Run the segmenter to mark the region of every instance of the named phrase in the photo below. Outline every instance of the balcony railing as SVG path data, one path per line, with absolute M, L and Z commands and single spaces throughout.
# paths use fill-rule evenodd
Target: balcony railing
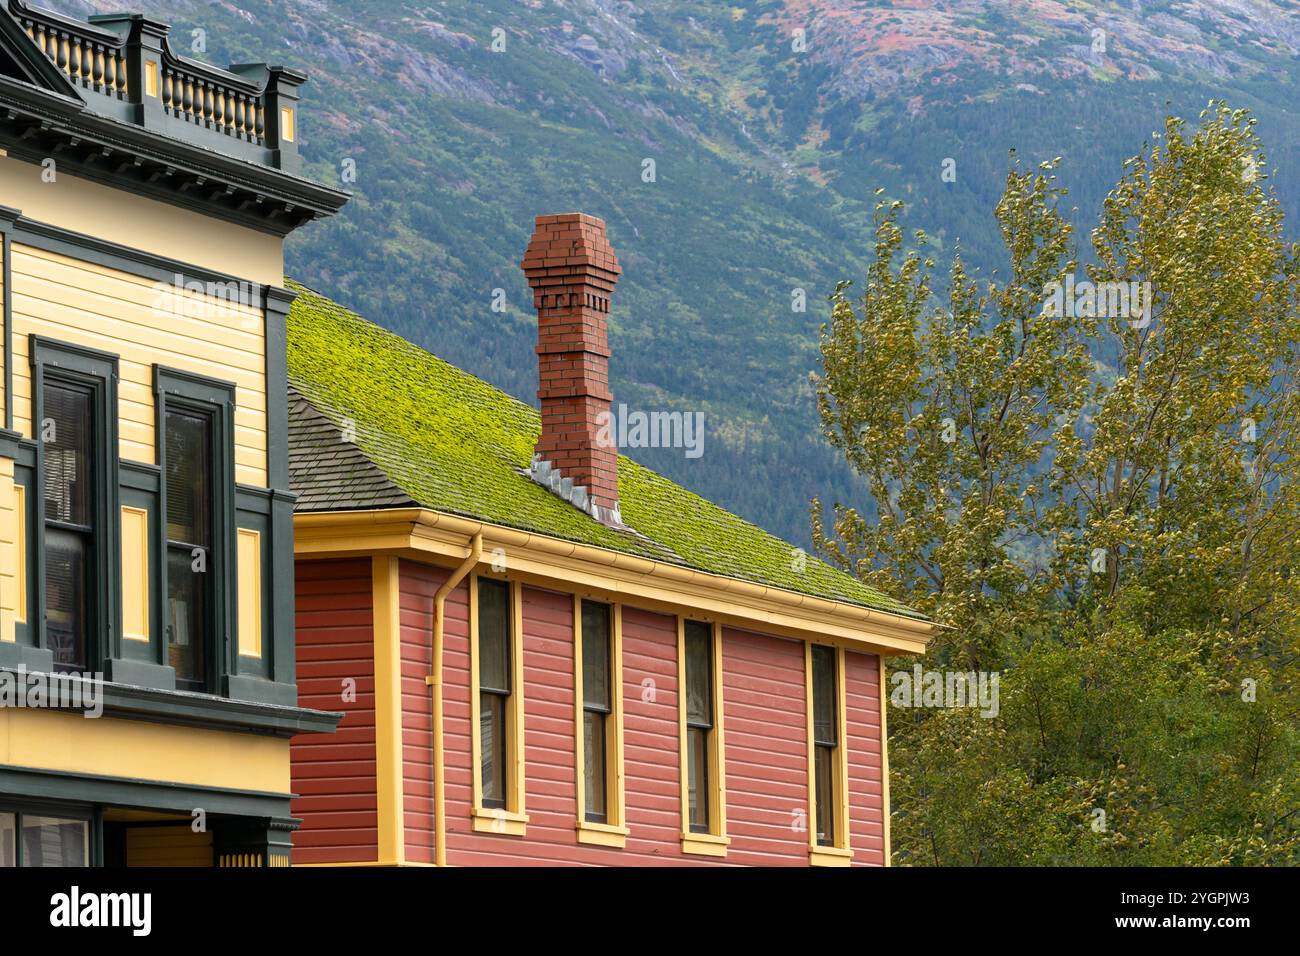
M 168 45 L 169 26 L 136 14 L 109 14 L 91 17 L 88 24 L 28 6 L 25 0 L 6 0 L 8 13 L 75 87 L 92 95 L 83 96 L 90 109 L 245 159 L 296 172 L 299 166 L 296 139 L 298 88 L 306 78 L 302 73 L 264 63 L 233 65 L 227 71 L 173 54 Z

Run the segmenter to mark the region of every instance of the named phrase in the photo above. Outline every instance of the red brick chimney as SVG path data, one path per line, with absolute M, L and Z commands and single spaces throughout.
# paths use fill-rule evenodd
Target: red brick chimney
M 521 266 L 532 289 L 539 320 L 539 392 L 542 425 L 532 469 L 534 478 L 600 520 L 619 523 L 617 449 L 612 440 L 609 416 L 612 398 L 609 388 L 607 319 L 613 290 L 621 271 L 602 220 L 579 212 L 539 217 Z

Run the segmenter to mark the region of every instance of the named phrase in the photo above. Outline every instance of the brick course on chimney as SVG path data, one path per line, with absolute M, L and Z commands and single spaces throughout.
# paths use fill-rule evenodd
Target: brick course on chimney
M 607 320 L 612 293 L 621 271 L 602 220 L 579 212 L 537 217 L 535 230 L 521 264 L 533 291 L 538 317 L 539 392 L 542 428 L 535 450 L 533 476 L 598 518 L 618 523 L 617 447 L 608 438 L 612 396 L 609 389 Z

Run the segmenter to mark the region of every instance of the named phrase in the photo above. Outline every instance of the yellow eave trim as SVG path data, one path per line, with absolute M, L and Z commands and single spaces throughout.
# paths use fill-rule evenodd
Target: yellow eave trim
M 399 554 L 423 561 L 458 561 L 463 558 L 466 540 L 478 532 L 483 535 L 485 553 L 499 548 L 509 555 L 512 578 L 581 587 L 600 593 L 605 599 L 672 613 L 708 613 L 731 624 L 799 638 L 810 637 L 886 655 L 922 654 L 940 627 L 936 624 L 888 612 L 817 597 L 545 536 L 420 508 L 302 513 L 295 515 L 295 555 L 300 558 L 322 558 L 376 552 Z

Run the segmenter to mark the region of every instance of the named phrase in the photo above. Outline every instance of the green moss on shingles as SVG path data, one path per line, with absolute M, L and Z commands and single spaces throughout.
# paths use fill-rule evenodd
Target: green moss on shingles
M 306 288 L 290 281 L 289 286 L 299 294 L 288 319 L 289 381 L 341 429 L 355 429 L 356 445 L 413 500 L 431 509 L 810 595 L 910 615 L 915 613 L 882 593 L 810 556 L 801 571 L 796 570 L 796 548 L 621 455 L 619 461 L 620 512 L 633 533 L 609 529 L 530 480 L 526 472 L 541 425 L 537 410 Z

